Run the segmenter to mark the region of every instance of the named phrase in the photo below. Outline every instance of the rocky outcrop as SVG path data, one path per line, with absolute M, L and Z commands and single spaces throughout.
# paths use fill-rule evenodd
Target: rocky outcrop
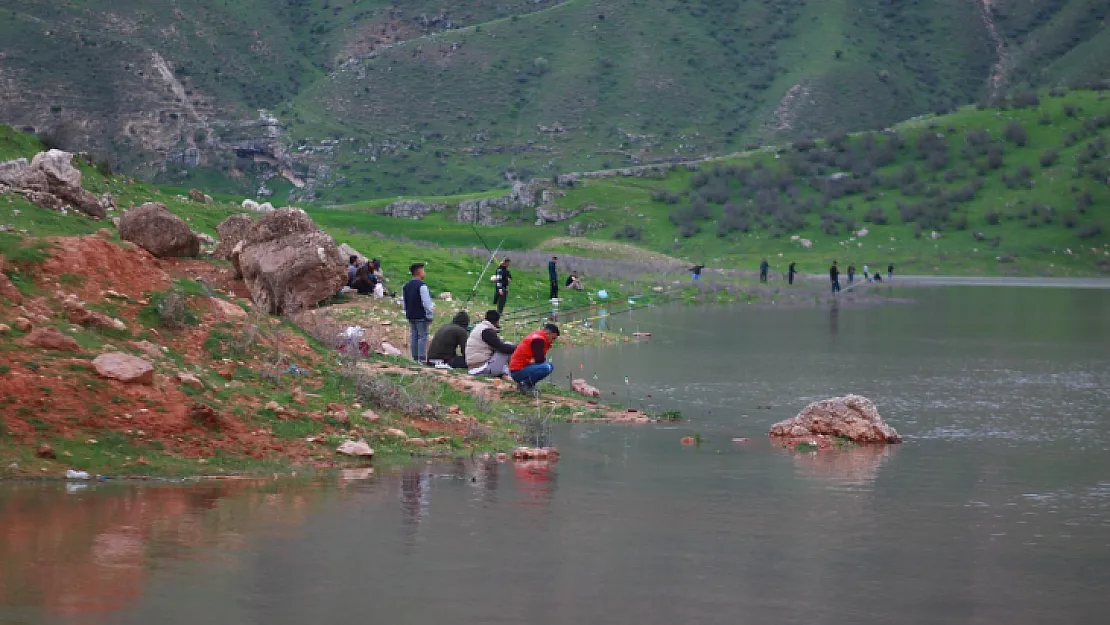
M 446 208 L 445 204 L 426 203 L 420 200 L 398 200 L 379 210 L 378 214 L 397 218 L 420 219 L 433 212 L 439 212 Z
M 346 282 L 346 262 L 332 238 L 320 230 L 303 210 L 296 208 L 283 208 L 263 216 L 254 224 L 241 243 L 238 263 L 255 305 L 271 314 L 293 313 L 313 306 L 338 292 Z
M 488 226 L 498 225 L 508 220 L 508 216 L 503 214 L 512 206 L 507 196 L 501 197 L 466 200 L 459 203 L 457 208 L 456 219 L 459 223 L 467 223 Z
M 903 440 L 895 430 L 883 421 L 872 401 L 856 394 L 813 402 L 795 417 L 775 424 L 771 428 L 769 435 L 775 437 L 802 437 L 814 435 L 823 435 L 846 438 L 858 443 L 899 443 Z
M 119 230 L 121 239 L 134 243 L 159 258 L 176 257 L 196 257 L 200 251 L 200 240 L 183 220 L 169 212 L 162 203 L 148 203 L 125 212 L 120 219 Z
M 141 358 L 118 352 L 110 352 L 96 357 L 92 362 L 95 372 L 102 377 L 128 383 L 137 383 L 149 385 L 153 383 L 153 364 Z
M 217 233 L 219 240 L 213 254 L 216 258 L 224 260 L 231 260 L 233 250 L 246 236 L 255 223 L 249 214 L 242 213 L 230 216 L 221 222 L 217 227 Z
M 547 223 L 554 223 L 566 221 L 583 213 L 597 208 L 593 205 L 589 205 L 575 209 L 560 210 L 555 204 L 544 204 L 536 208 L 536 212 L 537 220 L 541 220 Z
M 270 202 L 259 203 L 250 199 L 245 199 L 242 203 L 243 208 L 254 212 L 267 213 L 275 210 L 273 206 Z
M 29 164 L 24 158 L 0 163 L 0 183 L 23 195 L 29 201 L 43 208 L 58 210 L 70 206 L 94 218 L 105 218 L 107 214 L 105 206 L 100 199 L 82 187 L 82 173 L 72 165 L 73 154 L 59 150 L 50 150 L 36 155 Z

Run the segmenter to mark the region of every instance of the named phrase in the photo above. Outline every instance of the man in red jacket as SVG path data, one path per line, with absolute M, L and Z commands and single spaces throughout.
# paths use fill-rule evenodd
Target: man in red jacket
M 517 382 L 518 390 L 525 394 L 532 394 L 537 383 L 551 375 L 554 366 L 546 358 L 547 353 L 560 334 L 559 328 L 553 324 L 546 324 L 542 329 L 531 333 L 518 344 L 511 357 L 509 366 L 511 378 Z

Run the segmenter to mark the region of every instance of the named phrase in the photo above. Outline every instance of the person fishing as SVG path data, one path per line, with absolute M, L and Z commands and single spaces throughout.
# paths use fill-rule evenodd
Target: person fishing
M 494 276 L 495 290 L 494 303 L 499 314 L 504 312 L 509 288 L 512 281 L 512 275 L 510 269 L 511 260 L 506 258 L 501 263 L 498 267 Z
M 761 263 L 759 268 L 760 270 L 760 283 L 767 283 L 768 279 L 769 264 L 765 257 Z
M 451 322 L 439 328 L 434 335 L 428 348 L 428 360 L 432 362 L 438 361 L 446 364 L 453 368 L 459 369 L 467 367 L 465 352 L 468 339 L 468 328 L 470 319 L 466 311 L 458 311 Z
M 847 281 L 850 286 L 853 283 L 856 271 L 855 264 L 850 264 L 847 271 Z
M 551 375 L 554 369 L 552 364 L 547 358 L 547 354 L 560 334 L 560 329 L 556 325 L 548 323 L 544 325 L 542 329 L 532 332 L 517 345 L 510 359 L 509 369 L 512 379 L 517 383 L 518 389 L 521 393 L 530 395 L 534 393 L 536 384 Z
M 363 263 L 356 270 L 354 277 L 349 286 L 354 289 L 361 295 L 369 295 L 374 294 L 377 282 L 371 271 L 371 267 L 369 263 Z
M 415 263 L 410 266 L 410 273 L 412 277 L 402 288 L 402 299 L 406 317 L 410 325 L 410 352 L 413 359 L 422 363 L 427 361 L 427 348 L 429 328 L 434 316 L 434 304 L 428 287 L 423 281 L 426 276 L 425 263 Z
M 839 269 L 836 261 L 833 261 L 829 271 L 832 291 L 834 295 L 840 291 L 839 276 Z
M 706 267 L 704 264 L 697 264 L 692 267 L 688 270 L 692 273 L 692 282 L 698 283 L 700 280 L 702 270 Z
M 793 285 L 796 273 L 796 262 L 792 261 L 789 265 L 788 270 L 788 284 Z
M 865 278 L 868 282 L 872 282 L 871 276 L 869 272 L 869 268 L 868 264 L 865 263 L 863 266 L 863 274 Z
M 888 281 L 892 281 L 893 279 L 894 270 L 894 266 L 891 262 L 891 264 L 888 264 L 888 269 L 887 267 L 888 275 Z
M 557 299 L 559 291 L 558 273 L 557 269 L 558 257 L 554 255 L 548 265 L 548 269 L 550 284 L 550 295 L 549 299 Z
M 475 326 L 467 338 L 464 352 L 469 375 L 489 375 L 498 376 L 509 375 L 509 360 L 514 351 L 516 346 L 502 340 L 499 333 L 501 315 L 495 310 L 490 310 L 485 313 L 484 319 Z

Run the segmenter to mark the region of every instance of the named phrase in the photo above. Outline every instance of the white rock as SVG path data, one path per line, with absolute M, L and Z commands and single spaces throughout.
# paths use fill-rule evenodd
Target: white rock
M 340 454 L 359 457 L 372 457 L 375 453 L 364 439 L 357 441 L 344 441 L 335 451 Z

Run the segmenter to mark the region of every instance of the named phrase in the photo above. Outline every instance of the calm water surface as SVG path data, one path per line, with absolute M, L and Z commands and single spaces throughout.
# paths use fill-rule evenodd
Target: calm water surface
M 310 481 L 227 482 L 190 486 L 0 484 L 0 623 L 566 623 L 1104 623 L 1110 599 L 1110 293 L 1098 291 L 952 288 L 895 293 L 919 300 L 916 305 L 861 309 L 672 308 L 612 317 L 611 325 L 654 333 L 651 343 L 603 349 L 559 350 L 556 367 L 593 380 L 612 399 L 655 410 L 680 409 L 688 421 L 674 426 L 563 426 L 554 432 L 564 456 L 554 467 L 472 463 L 432 464 Z M 792 416 L 810 400 L 847 392 L 867 394 L 907 440 L 903 446 L 796 455 L 772 448 L 761 435 L 773 421 Z M 701 448 L 682 448 L 678 438 L 697 432 Z

